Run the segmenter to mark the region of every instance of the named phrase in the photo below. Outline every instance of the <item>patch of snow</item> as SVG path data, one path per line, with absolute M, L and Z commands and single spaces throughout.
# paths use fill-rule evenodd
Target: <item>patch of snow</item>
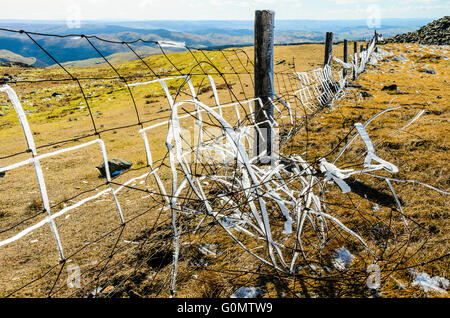
M 97 296 L 103 289 L 103 287 L 98 287 L 96 288 L 86 295 L 83 297 L 86 298 L 94 296 Z
M 368 64 L 371 65 L 376 65 L 378 63 L 378 59 L 374 56 L 372 57 L 371 58 Z
M 400 55 L 395 56 L 391 59 L 394 61 L 409 61 L 409 59 L 404 55 L 402 54 Z
M 447 289 L 450 284 L 449 280 L 445 278 L 438 276 L 430 277 L 430 275 L 424 272 L 419 272 L 412 270 L 410 272 L 414 279 L 411 286 L 418 286 L 426 292 L 432 291 L 436 291 L 442 293 L 447 293 L 446 289 Z
M 235 291 L 230 297 L 231 298 L 256 298 L 262 294 L 262 292 L 260 288 L 256 287 L 241 287 Z
M 231 228 L 236 226 L 237 225 L 241 223 L 241 221 L 235 218 L 225 217 L 221 220 L 223 226 L 227 228 Z
M 354 257 L 345 247 L 342 247 L 335 251 L 333 262 L 334 267 L 338 269 L 339 270 L 345 270 L 351 263 Z

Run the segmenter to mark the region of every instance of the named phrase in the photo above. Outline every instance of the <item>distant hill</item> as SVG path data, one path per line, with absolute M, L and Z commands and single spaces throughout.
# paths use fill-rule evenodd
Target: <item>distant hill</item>
M 79 37 L 70 36 L 83 34 L 90 35 L 96 35 L 105 39 L 117 41 L 133 41 L 137 39 L 142 39 L 148 41 L 159 41 L 164 40 L 185 42 L 188 46 L 202 48 L 248 45 L 253 44 L 253 21 L 113 21 L 91 21 L 83 22 L 81 28 L 73 29 L 68 28 L 64 21 L 0 21 L 0 28 L 64 35 L 69 37 L 64 38 L 40 36 L 32 37 L 42 46 L 60 63 L 70 63 L 67 65 L 88 66 L 103 63 L 102 59 L 86 40 Z M 368 28 L 365 20 L 339 21 L 285 20 L 277 20 L 276 26 L 275 42 L 279 44 L 314 42 L 322 42 L 326 31 L 334 31 L 336 40 L 350 39 L 362 39 L 372 37 L 373 29 Z M 38 67 L 44 67 L 54 65 L 55 61 L 48 56 L 24 34 L 6 32 L 0 30 L 0 50 L 6 50 L 13 54 L 36 60 L 32 65 Z M 430 19 L 390 19 L 383 21 L 383 25 L 377 30 L 384 35 L 388 36 L 415 30 L 419 27 L 431 21 Z M 93 39 L 92 42 L 104 56 L 111 57 L 115 61 L 136 59 L 136 57 L 125 45 L 105 42 Z M 133 49 L 140 51 L 146 56 L 160 53 L 159 47 L 139 42 L 132 45 Z
M 7 62 L 20 63 L 28 65 L 32 65 L 36 63 L 36 58 L 32 57 L 28 58 L 14 53 L 8 50 L 0 49 L 0 62 Z

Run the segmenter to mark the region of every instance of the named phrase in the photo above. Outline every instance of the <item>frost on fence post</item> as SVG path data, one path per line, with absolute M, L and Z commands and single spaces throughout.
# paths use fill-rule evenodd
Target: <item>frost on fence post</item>
M 348 63 L 348 41 L 346 38 L 344 41 L 344 49 L 343 56 L 344 60 L 343 61 L 344 63 Z M 347 75 L 348 71 L 346 67 L 344 67 L 343 70 L 343 77 L 345 81 L 345 82 L 347 86 Z
M 258 11 L 255 12 L 255 62 L 254 66 L 255 88 L 255 98 L 261 98 L 261 103 L 255 105 L 255 117 L 258 128 L 266 131 L 266 139 L 256 130 L 256 154 L 259 158 L 259 163 L 266 164 L 271 161 L 267 157 L 272 156 L 272 135 L 273 113 L 273 106 L 270 100 L 274 97 L 273 79 L 274 53 L 274 24 L 275 12 L 267 10 Z
M 333 36 L 334 38 L 333 32 L 328 32 L 326 33 L 325 46 L 324 65 L 324 66 L 332 64 L 331 63 L 332 56 L 333 50 Z

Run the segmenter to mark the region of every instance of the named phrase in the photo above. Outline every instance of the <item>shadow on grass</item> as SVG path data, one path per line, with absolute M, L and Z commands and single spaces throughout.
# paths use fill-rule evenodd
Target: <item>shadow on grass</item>
M 394 196 L 390 194 L 387 194 L 377 189 L 363 183 L 353 178 L 349 178 L 345 180 L 351 188 L 352 191 L 360 196 L 368 199 L 368 200 L 378 204 L 382 206 L 389 207 L 396 207 L 396 202 Z M 404 204 L 403 200 L 400 197 L 399 200 L 402 205 Z

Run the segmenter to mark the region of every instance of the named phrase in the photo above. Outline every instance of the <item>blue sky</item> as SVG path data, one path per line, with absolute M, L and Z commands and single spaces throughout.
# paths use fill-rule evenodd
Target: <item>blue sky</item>
M 367 19 L 377 15 L 381 18 L 437 18 L 446 15 L 450 15 L 450 0 L 400 0 L 396 1 L 376 0 L 247 0 L 38 0 L 17 0 L 7 1 L 3 0 L 1 5 L 0 19 L 52 19 L 63 20 L 70 19 L 93 20 L 103 19 L 124 20 L 244 20 L 253 20 L 255 9 L 270 9 L 275 10 L 277 19 Z

